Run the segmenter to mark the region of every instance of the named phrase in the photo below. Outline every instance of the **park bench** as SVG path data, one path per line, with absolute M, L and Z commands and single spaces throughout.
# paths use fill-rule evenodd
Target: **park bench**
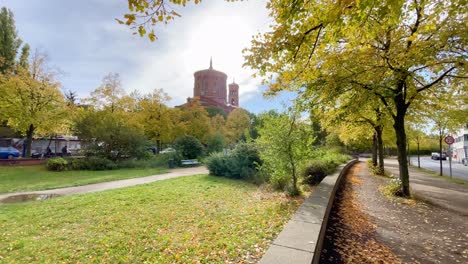
M 190 166 L 191 165 L 196 165 L 200 163 L 197 159 L 190 159 L 188 160 L 181 160 L 181 164 L 184 165 Z

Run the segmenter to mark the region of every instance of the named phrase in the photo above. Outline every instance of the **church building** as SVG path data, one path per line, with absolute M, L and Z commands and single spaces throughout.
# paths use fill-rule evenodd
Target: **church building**
M 194 79 L 193 98 L 187 98 L 187 102 L 194 98 L 198 99 L 201 105 L 205 107 L 217 107 L 222 109 L 228 114 L 239 107 L 239 85 L 234 82 L 228 85 L 229 91 L 227 88 L 227 75 L 220 71 L 214 70 L 211 58 L 210 61 L 210 67 L 207 69 L 198 71 L 194 73 Z

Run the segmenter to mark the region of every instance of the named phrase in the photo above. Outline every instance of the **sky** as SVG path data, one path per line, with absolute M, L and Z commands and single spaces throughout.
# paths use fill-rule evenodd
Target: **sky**
M 242 67 L 244 61 L 241 50 L 248 47 L 253 35 L 266 31 L 271 23 L 264 1 L 255 0 L 230 3 L 219 0 L 203 0 L 201 4 L 175 9 L 181 16 L 167 26 L 156 27 L 158 39 L 155 43 L 133 34 L 129 28 L 116 22 L 115 18 L 121 18 L 127 11 L 127 0 L 97 0 L 75 1 L 51 0 L 0 0 L 0 5 L 8 8 L 13 11 L 19 36 L 30 45 L 32 50 L 36 49 L 48 55 L 50 65 L 61 72 L 59 77 L 64 89 L 76 92 L 80 98 L 86 97 L 101 84 L 103 77 L 110 72 L 119 73 L 125 90 L 129 92 L 136 90 L 144 94 L 161 87 L 172 99 L 169 104 L 173 106 L 184 103 L 187 97 L 193 96 L 193 72 L 209 68 L 210 57 L 213 57 L 213 68 L 228 74 L 228 84 L 234 80 L 240 87 L 240 106 L 252 112 L 257 113 L 271 109 L 282 109 L 295 95 L 288 93 L 284 93 L 272 99 L 264 99 L 261 94 L 268 87 L 261 84 L 261 79 L 252 77 L 254 71 Z

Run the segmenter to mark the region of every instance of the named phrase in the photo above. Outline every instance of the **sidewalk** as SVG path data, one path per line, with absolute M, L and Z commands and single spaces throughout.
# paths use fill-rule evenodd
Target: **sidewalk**
M 468 186 L 447 181 L 443 179 L 418 170 L 415 168 L 409 167 L 410 181 L 410 188 L 415 195 L 435 205 L 458 212 L 462 215 L 468 216 Z M 397 177 L 399 176 L 398 161 L 395 159 L 385 159 L 384 161 L 385 169 Z
M 201 166 L 199 167 L 195 167 L 176 169 L 172 170 L 168 173 L 150 176 L 123 180 L 114 181 L 98 183 L 80 186 L 70 187 L 40 191 L 24 192 L 12 193 L 0 194 L 0 205 L 3 199 L 9 197 L 21 195 L 38 194 L 52 194 L 60 196 L 96 192 L 107 190 L 127 187 L 137 185 L 149 183 L 162 180 L 180 177 L 185 176 L 189 176 L 201 174 L 209 174 L 208 170 L 205 167 Z

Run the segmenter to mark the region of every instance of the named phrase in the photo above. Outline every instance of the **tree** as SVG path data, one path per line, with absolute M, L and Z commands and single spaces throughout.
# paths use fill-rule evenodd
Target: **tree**
M 198 100 L 193 99 L 181 108 L 181 110 L 179 122 L 179 126 L 184 133 L 184 134 L 193 136 L 201 142 L 205 143 L 208 137 L 211 133 L 210 122 L 208 115 L 203 106 L 201 106 Z
M 17 73 L 4 75 L 0 81 L 0 87 L 2 92 L 0 94 L 0 119 L 5 119 L 10 127 L 26 136 L 26 156 L 30 157 L 31 151 L 32 138 L 37 134 L 43 135 L 56 133 L 65 131 L 68 125 L 64 99 L 59 87 L 60 83 L 55 80 L 55 74 L 46 67 L 46 58 L 43 54 L 36 53 L 32 59 L 29 69 L 18 68 Z
M 223 149 L 226 145 L 226 140 L 223 134 L 217 132 L 208 138 L 207 143 L 207 152 L 208 154 L 222 151 Z
M 265 163 L 261 165 L 271 173 L 273 178 L 286 178 L 289 183 L 292 179 L 291 190 L 291 194 L 296 195 L 299 193 L 298 184 L 298 169 L 300 165 L 311 157 L 312 145 L 314 138 L 309 125 L 301 121 L 297 112 L 291 111 L 277 115 L 270 115 L 266 114 L 261 117 L 262 121 L 262 125 L 259 129 L 259 136 L 257 140 L 261 160 Z
M 108 109 L 112 112 L 119 110 L 119 107 L 121 107 L 120 102 L 125 95 L 126 95 L 125 91 L 122 87 L 119 73 L 110 73 L 103 78 L 101 86 L 92 92 L 90 98 L 87 99 L 88 102 L 98 109 Z
M 209 117 L 211 118 L 215 116 L 220 115 L 225 119 L 227 118 L 227 114 L 222 108 L 216 107 L 206 107 L 205 109 L 208 113 Z
M 77 102 L 77 93 L 73 91 L 69 90 L 64 94 L 67 106 L 76 106 Z
M 244 133 L 247 133 L 250 126 L 250 117 L 247 111 L 244 110 L 240 108 L 238 108 L 231 112 L 228 116 L 226 123 L 226 131 L 227 137 L 230 143 L 233 143 L 239 140 Z
M 22 42 L 17 33 L 13 14 L 10 10 L 3 6 L 0 12 L 0 73 L 6 73 L 14 70 L 16 63 L 16 57 L 20 46 Z
M 172 135 L 176 125 L 177 119 L 173 116 L 170 108 L 166 104 L 171 98 L 161 89 L 156 89 L 151 93 L 144 96 L 139 102 L 139 114 L 141 117 L 141 123 L 143 124 L 145 135 L 150 139 L 156 142 L 158 154 L 162 147 L 162 143 L 170 141 L 174 138 Z
M 275 72 L 275 83 L 269 86 L 271 92 L 294 88 L 299 91 L 301 97 L 332 98 L 345 93 L 372 93 L 379 101 L 382 107 L 392 119 L 397 143 L 400 178 L 402 182 L 402 195 L 410 196 L 406 143 L 405 120 L 410 107 L 422 102 L 429 92 L 438 89 L 447 82 L 458 82 L 466 78 L 463 74 L 466 69 L 466 6 L 463 1 L 454 0 L 440 1 L 383 1 L 379 2 L 355 1 L 320 2 L 296 1 L 291 5 L 286 5 L 285 1 L 270 1 L 268 6 L 275 23 L 271 31 L 256 37 L 246 54 L 247 65 L 255 69 L 268 81 Z
M 444 141 L 445 137 L 449 135 L 449 133 L 454 131 L 465 123 L 468 110 L 460 109 L 456 103 L 457 99 L 453 89 L 447 89 L 438 94 L 431 97 L 432 100 L 427 100 L 427 111 L 426 118 L 433 123 L 433 131 L 436 132 L 439 145 L 440 176 L 444 175 L 443 174 L 442 158 Z M 446 155 L 451 155 L 448 151 Z
M 146 151 L 147 142 L 142 134 L 137 128 L 128 122 L 128 115 L 123 112 L 112 112 L 108 110 L 91 109 L 81 109 L 75 125 L 76 133 L 87 145 L 87 151 L 89 155 L 96 155 L 108 158 L 113 160 L 117 160 L 127 156 L 141 158 Z
M 175 142 L 175 146 L 178 152 L 182 157 L 182 158 L 191 159 L 195 159 L 202 155 L 203 153 L 203 146 L 198 139 L 192 136 L 187 135 L 185 136 L 179 137 Z

